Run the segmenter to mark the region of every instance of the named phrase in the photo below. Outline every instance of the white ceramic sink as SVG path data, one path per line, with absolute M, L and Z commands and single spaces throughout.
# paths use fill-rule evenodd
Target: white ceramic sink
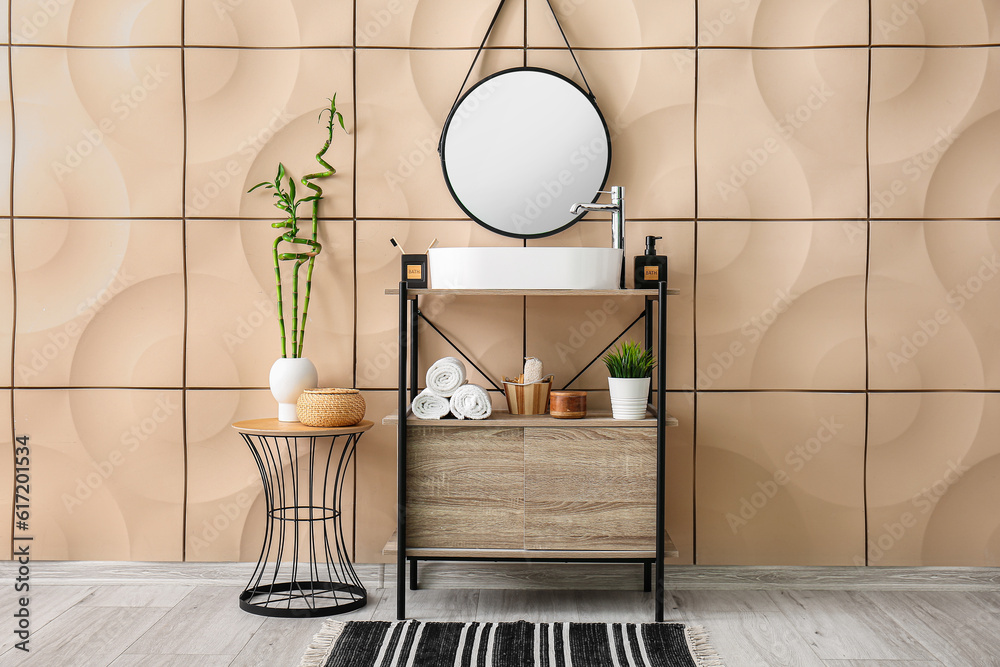
M 428 254 L 430 288 L 441 289 L 618 289 L 624 251 L 618 249 L 583 247 L 466 247 L 462 248 L 432 248 Z

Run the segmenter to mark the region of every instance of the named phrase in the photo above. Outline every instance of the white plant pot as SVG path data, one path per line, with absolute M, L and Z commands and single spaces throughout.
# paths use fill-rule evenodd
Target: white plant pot
M 612 404 L 612 415 L 614 419 L 636 420 L 645 418 L 646 406 L 651 378 L 618 378 L 608 377 L 609 387 Z
M 278 420 L 285 422 L 299 422 L 296 412 L 296 403 L 303 390 L 318 388 L 318 375 L 316 367 L 307 357 L 300 358 L 280 358 L 271 366 L 269 377 L 269 384 L 272 394 L 278 403 Z

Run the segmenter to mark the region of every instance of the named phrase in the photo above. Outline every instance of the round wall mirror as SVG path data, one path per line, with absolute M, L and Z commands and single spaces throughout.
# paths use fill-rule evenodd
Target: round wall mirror
M 575 83 L 556 72 L 535 68 L 517 68 L 501 71 L 475 84 L 453 108 L 442 130 L 441 157 L 445 179 L 455 200 L 472 219 L 496 233 L 517 238 L 536 238 L 555 234 L 576 222 L 583 215 L 569 212 L 572 204 L 595 201 L 607 180 L 611 162 L 611 142 L 607 125 L 594 100 Z

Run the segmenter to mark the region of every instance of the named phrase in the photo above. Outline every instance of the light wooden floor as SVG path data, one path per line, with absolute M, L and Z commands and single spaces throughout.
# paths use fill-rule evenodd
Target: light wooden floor
M 672 576 L 667 603 L 667 620 L 704 625 L 728 666 L 863 667 L 942 666 L 948 667 L 1000 665 L 1000 592 L 993 571 L 947 571 L 888 571 L 883 577 L 832 570 L 689 568 L 667 569 Z M 13 649 L 14 569 L 9 562 L 0 565 L 0 619 L 0 666 L 19 665 L 103 667 L 166 666 L 200 667 L 241 666 L 294 667 L 322 620 L 283 620 L 250 615 L 237 608 L 237 597 L 252 567 L 246 564 L 33 563 L 30 593 L 31 653 Z M 408 594 L 409 615 L 425 620 L 652 621 L 652 595 L 642 593 L 639 567 L 543 565 L 523 566 L 433 563 L 422 565 L 420 581 L 429 588 Z M 340 619 L 395 619 L 395 596 L 390 567 L 358 566 L 372 596 L 368 607 Z M 589 590 L 546 590 L 575 585 Z M 634 590 L 593 590 L 626 587 Z

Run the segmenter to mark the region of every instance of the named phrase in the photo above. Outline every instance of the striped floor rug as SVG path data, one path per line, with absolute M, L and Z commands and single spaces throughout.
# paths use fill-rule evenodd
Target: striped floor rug
M 607 623 L 532 623 L 523 621 L 496 623 L 440 623 L 409 620 L 401 622 L 356 621 L 347 622 L 327 621 L 316 636 L 302 660 L 299 667 L 720 667 L 724 664 L 710 645 L 704 629 L 676 623 L 644 624 Z

